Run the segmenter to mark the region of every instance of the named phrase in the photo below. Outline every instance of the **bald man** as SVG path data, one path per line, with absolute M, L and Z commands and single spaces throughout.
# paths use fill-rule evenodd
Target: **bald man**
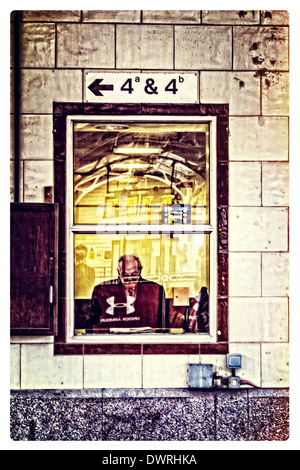
M 92 298 L 92 322 L 94 330 L 102 329 L 121 328 L 160 328 L 167 327 L 165 317 L 165 295 L 163 287 L 156 283 L 142 278 L 141 274 L 142 266 L 140 259 L 135 254 L 126 254 L 119 259 L 117 268 L 118 274 L 118 278 L 113 280 L 104 282 L 96 286 L 93 291 Z

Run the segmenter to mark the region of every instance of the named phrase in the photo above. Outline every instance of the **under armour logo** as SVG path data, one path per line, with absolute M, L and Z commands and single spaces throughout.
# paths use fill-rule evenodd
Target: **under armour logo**
M 127 315 L 135 312 L 135 307 L 134 309 L 133 305 L 135 301 L 135 297 L 129 296 L 127 296 L 127 302 L 125 303 L 115 303 L 115 295 L 111 297 L 106 299 L 106 302 L 111 306 L 107 308 L 106 313 L 110 315 L 114 315 L 114 310 L 115 308 L 119 308 L 126 307 L 126 313 Z

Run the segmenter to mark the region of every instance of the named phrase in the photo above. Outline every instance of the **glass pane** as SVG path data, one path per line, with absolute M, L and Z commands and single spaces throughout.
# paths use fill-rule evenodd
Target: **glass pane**
M 74 128 L 74 224 L 177 224 L 205 224 L 209 223 L 209 124 L 182 123 L 151 123 L 106 124 L 96 123 L 75 123 Z
M 79 233 L 74 235 L 75 263 L 74 295 L 75 299 L 75 334 L 96 333 L 113 333 L 125 330 L 136 332 L 164 332 L 174 328 L 180 332 L 207 333 L 209 329 L 209 316 L 208 299 L 210 283 L 209 274 L 209 234 L 199 233 L 195 234 L 115 234 L 111 235 Z M 123 254 L 130 254 L 123 259 Z

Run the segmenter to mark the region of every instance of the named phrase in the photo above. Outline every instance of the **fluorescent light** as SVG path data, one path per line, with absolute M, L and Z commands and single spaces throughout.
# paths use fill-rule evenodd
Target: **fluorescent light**
M 162 149 L 158 148 L 140 147 L 121 147 L 123 148 L 118 147 L 120 148 L 115 148 L 113 149 L 113 153 L 124 154 L 131 155 L 135 155 L 148 154 L 146 155 L 154 154 L 158 154 L 162 152 Z
M 125 169 L 147 169 L 149 166 L 149 164 L 145 163 L 113 163 L 111 168 L 112 170 L 113 171 L 118 168 Z

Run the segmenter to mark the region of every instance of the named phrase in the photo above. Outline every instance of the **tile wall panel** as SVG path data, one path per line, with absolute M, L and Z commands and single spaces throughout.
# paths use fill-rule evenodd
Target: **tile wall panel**
M 289 376 L 290 356 L 289 345 L 286 343 L 281 344 L 275 343 L 267 343 L 262 345 L 262 387 L 270 387 L 289 388 Z
M 175 69 L 191 69 L 214 70 L 231 69 L 232 45 L 232 40 L 231 27 L 225 26 L 175 26 Z
M 134 68 L 151 69 L 173 69 L 173 27 L 168 25 L 117 25 L 116 32 L 116 69 Z
M 111 23 L 140 23 L 141 17 L 141 10 L 82 10 L 82 18 L 83 22 Z
M 272 117 L 266 116 L 248 117 L 230 117 L 230 145 L 229 149 L 230 155 L 230 160 L 235 161 L 288 161 L 289 139 L 289 127 L 288 118 L 284 117 Z
M 193 355 L 189 356 L 181 355 L 145 355 L 143 358 L 143 388 L 186 388 L 188 377 L 188 363 L 199 363 L 200 361 L 199 355 Z
M 272 342 L 276 343 L 288 341 L 288 302 L 286 298 L 230 298 L 230 313 L 229 326 L 230 342 Z
M 289 274 L 290 258 L 289 253 L 283 253 L 280 252 L 276 253 L 262 253 L 262 296 L 289 296 L 289 282 L 290 272 Z
M 227 24 L 233 25 L 240 24 L 259 24 L 260 20 L 260 16 L 259 11 L 249 10 L 245 11 L 245 10 L 240 11 L 238 10 L 222 10 L 224 11 L 216 10 L 202 10 L 202 24 L 218 24 L 222 25 Z
M 22 344 L 21 359 L 21 389 L 79 389 L 83 388 L 83 356 L 53 356 L 53 344 Z
M 252 296 L 257 297 L 261 296 L 261 253 L 229 253 L 229 296 L 240 297 L 248 297 Z
M 229 103 L 230 115 L 256 115 L 260 113 L 260 80 L 251 72 L 201 72 L 200 79 L 200 101 L 203 103 Z
M 261 23 L 265 25 L 277 25 L 275 24 L 284 25 L 288 25 L 289 23 L 289 12 L 284 10 L 262 10 L 261 13 Z
M 20 61 L 21 67 L 30 67 L 55 68 L 55 24 L 31 23 L 23 23 L 20 35 L 20 39 L 22 46 L 20 50 Z
M 142 15 L 143 23 L 166 23 L 164 24 L 173 23 L 177 24 L 184 23 L 200 23 L 201 19 L 201 15 L 200 10 L 143 10 Z
M 261 184 L 261 162 L 230 162 L 229 169 L 229 200 L 230 206 L 261 206 L 262 193 Z
M 23 69 L 21 72 L 21 113 L 28 114 L 52 114 L 53 110 L 53 102 L 67 101 L 70 102 L 82 102 L 82 70 L 71 70 L 55 69 L 51 70 L 45 69 Z
M 35 159 L 39 160 L 48 159 L 53 159 L 53 139 L 52 135 L 53 125 L 53 120 L 51 115 L 44 115 L 36 114 L 32 115 L 26 114 L 20 117 L 20 158 L 25 159 Z
M 286 208 L 252 207 L 231 207 L 230 212 L 229 225 L 230 229 L 229 234 L 229 243 L 230 251 L 249 251 L 253 252 L 278 251 L 288 251 L 288 212 Z
M 264 71 L 262 75 L 262 113 L 266 115 L 276 115 L 289 116 L 289 72 L 280 72 Z
M 114 68 L 115 64 L 114 44 L 115 38 L 115 31 L 113 25 L 99 24 L 57 24 L 57 66 L 67 68 L 93 68 L 95 67 Z
M 53 160 L 37 161 L 26 160 L 23 164 L 24 166 L 24 202 L 33 202 L 38 203 L 45 202 L 45 187 L 53 187 Z
M 233 42 L 239 46 L 234 48 L 233 65 L 234 70 L 255 70 L 264 69 L 280 71 L 288 71 L 289 62 L 288 61 L 288 36 L 289 32 L 287 27 L 253 27 L 235 26 L 233 30 Z
M 109 356 L 93 355 L 84 356 L 84 388 L 91 388 L 142 388 L 142 363 L 140 355 L 113 355 Z
M 10 389 L 12 390 L 16 390 L 20 389 L 21 384 L 20 381 L 20 374 L 21 370 L 20 366 L 21 352 L 21 345 L 19 344 L 11 344 L 10 351 Z
M 24 22 L 26 21 L 49 22 L 79 22 L 81 18 L 81 14 L 80 10 L 24 10 L 21 15 Z
M 262 167 L 262 202 L 264 206 L 289 206 L 289 162 L 263 162 Z

